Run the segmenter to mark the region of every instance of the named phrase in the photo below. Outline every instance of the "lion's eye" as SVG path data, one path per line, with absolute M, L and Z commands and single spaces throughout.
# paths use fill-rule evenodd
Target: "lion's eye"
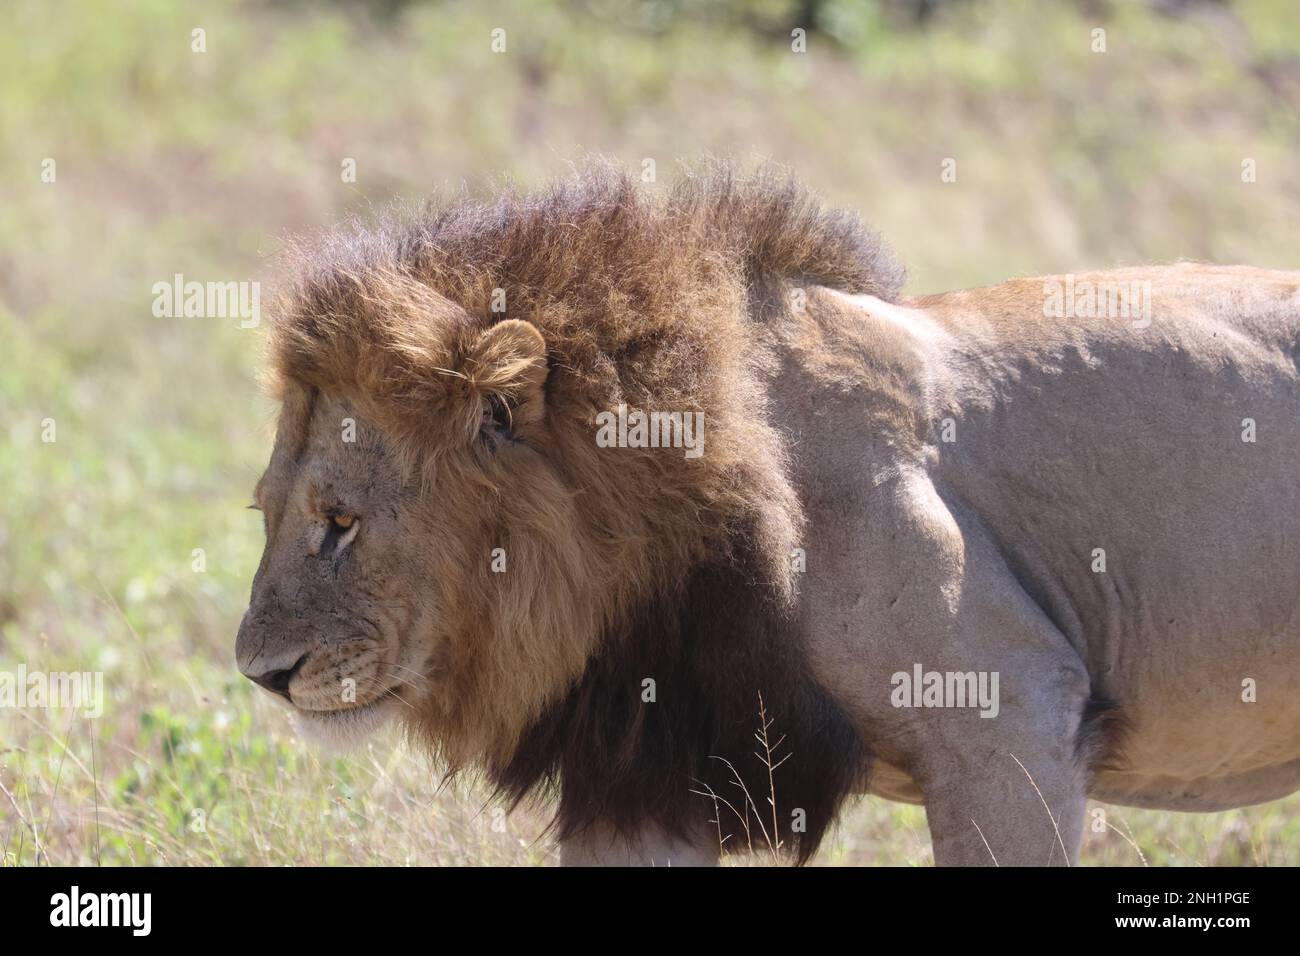
M 348 545 L 355 536 L 359 526 L 358 518 L 351 515 L 328 515 L 327 519 L 328 523 L 319 551 L 322 556 L 327 556 L 340 551 Z
M 490 393 L 484 405 L 482 424 L 482 431 L 486 437 L 507 439 L 511 438 L 512 420 L 511 410 L 506 400 L 496 393 Z

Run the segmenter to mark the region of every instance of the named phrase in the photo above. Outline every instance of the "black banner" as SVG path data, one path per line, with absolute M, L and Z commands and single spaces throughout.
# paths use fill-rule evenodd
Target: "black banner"
M 1045 920 L 1064 938 L 1192 935 L 1226 941 L 1241 933 L 1284 930 L 1294 919 L 1295 869 L 1178 869 L 968 870 L 727 867 L 713 870 L 449 869 L 10 869 L 0 888 L 0 931 L 9 944 L 40 936 L 52 942 L 75 933 L 82 944 L 96 937 L 128 943 L 287 944 L 373 945 L 386 936 L 477 927 L 489 931 L 493 943 L 510 936 L 546 944 L 578 931 L 645 925 L 660 932 L 680 922 L 695 937 L 715 926 L 720 938 L 811 929 L 835 935 L 848 920 L 857 939 L 918 937 L 920 943 L 1028 936 Z

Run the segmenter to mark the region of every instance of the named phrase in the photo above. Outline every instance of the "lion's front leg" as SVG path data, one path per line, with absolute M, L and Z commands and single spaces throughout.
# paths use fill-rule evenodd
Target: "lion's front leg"
M 928 823 L 931 833 L 936 866 L 1072 866 L 1078 863 L 1086 800 L 1085 786 L 1072 759 L 1057 760 L 1049 754 L 1000 750 L 991 754 L 978 765 L 950 766 L 948 774 L 931 779 L 924 788 Z
M 1094 748 L 1089 715 L 1095 713 L 1091 675 L 1078 651 L 1009 569 L 997 543 L 976 516 L 941 501 L 932 487 L 916 484 L 904 498 L 913 542 L 896 544 L 889 556 L 902 568 L 931 568 L 928 581 L 894 593 L 924 595 L 903 618 L 888 608 L 875 614 L 881 635 L 862 656 L 873 668 L 862 681 L 864 709 L 873 706 L 923 796 L 937 865 L 1062 866 L 1077 863 Z M 885 685 L 892 688 L 887 709 L 882 703 Z
M 657 827 L 647 826 L 631 837 L 620 835 L 607 825 L 595 824 L 571 838 L 562 842 L 560 848 L 561 866 L 712 866 L 718 864 L 719 850 L 716 839 L 712 841 L 702 837 L 688 841 L 672 838 Z

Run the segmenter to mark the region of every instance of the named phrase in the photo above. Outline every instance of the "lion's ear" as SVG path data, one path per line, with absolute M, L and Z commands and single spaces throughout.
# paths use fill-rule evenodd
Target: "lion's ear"
M 534 325 L 522 320 L 504 320 L 486 330 L 472 348 L 464 366 L 464 371 L 472 393 L 480 404 L 484 423 L 503 432 L 512 432 L 540 419 L 544 412 L 544 385 L 549 371 L 545 338 Z

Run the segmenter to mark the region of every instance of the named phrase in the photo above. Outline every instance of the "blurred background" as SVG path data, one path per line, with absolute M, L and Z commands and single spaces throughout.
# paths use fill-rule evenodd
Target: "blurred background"
M 593 151 L 672 180 L 676 161 L 712 155 L 783 161 L 832 202 L 859 209 L 909 266 L 909 294 L 995 282 L 1010 276 L 1188 258 L 1286 268 L 1300 266 L 1300 17 L 1292 0 L 1066 0 L 1050 3 L 980 0 L 554 0 L 548 3 L 400 2 L 4 2 L 0 22 L 0 670 L 103 671 L 106 711 L 95 721 L 64 709 L 0 709 L 0 853 L 4 864 L 554 863 L 542 806 L 504 815 L 478 780 L 446 784 L 392 732 L 348 758 L 325 758 L 297 743 L 285 716 L 233 670 L 233 641 L 262 545 L 261 516 L 244 508 L 269 451 L 274 411 L 255 383 L 262 333 L 233 319 L 155 317 L 152 286 L 163 280 L 262 281 L 264 303 L 273 293 L 284 236 L 445 189 L 543 181 Z M 1300 797 L 1262 807 L 1204 816 L 1105 808 L 1085 833 L 1084 861 L 1119 865 L 1300 864 Z M 931 860 L 923 810 L 870 799 L 854 805 L 818 862 L 920 865 Z

